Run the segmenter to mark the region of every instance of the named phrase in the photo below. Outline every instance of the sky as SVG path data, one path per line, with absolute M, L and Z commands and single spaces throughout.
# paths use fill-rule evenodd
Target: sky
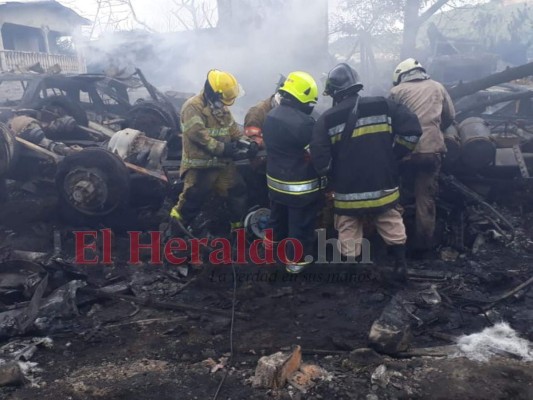
M 296 70 L 304 70 L 319 76 L 330 67 L 324 39 L 328 38 L 324 27 L 312 25 L 323 20 L 322 3 L 315 0 L 295 0 L 286 2 L 286 7 L 269 8 L 265 0 L 252 0 L 258 4 L 250 3 L 261 18 L 252 21 L 248 19 L 234 23 L 216 34 L 206 33 L 198 35 L 156 35 L 157 40 L 152 42 L 134 39 L 129 40 L 133 35 L 98 35 L 103 31 L 97 27 L 90 38 L 94 40 L 83 51 L 89 61 L 91 70 L 100 72 L 111 63 L 120 70 L 131 71 L 133 66 L 141 68 L 149 80 L 161 88 L 167 88 L 185 92 L 197 92 L 204 84 L 207 71 L 212 68 L 230 71 L 237 77 L 247 93 L 238 103 L 248 107 L 272 94 L 281 75 Z M 168 16 L 181 0 L 131 0 L 139 20 L 160 32 L 176 31 L 176 25 L 172 30 Z M 93 19 L 97 8 L 97 0 L 59 0 L 62 4 L 73 9 L 86 18 Z M 124 30 L 143 27 L 130 21 L 121 21 L 119 29 Z M 125 0 L 102 0 L 107 4 L 111 2 L 116 5 Z M 216 7 L 216 0 L 196 0 L 196 2 L 209 1 L 212 7 Z M 238 113 L 236 104 L 233 112 Z M 259 82 L 257 76 L 263 77 Z

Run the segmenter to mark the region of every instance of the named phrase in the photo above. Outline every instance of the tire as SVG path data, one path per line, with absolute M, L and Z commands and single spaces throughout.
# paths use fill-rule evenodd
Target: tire
M 6 202 L 8 198 L 8 194 L 7 190 L 6 181 L 1 175 L 0 177 L 0 204 Z
M 150 101 L 144 101 L 133 106 L 127 115 L 127 127 L 144 132 L 150 138 L 166 141 L 168 151 L 167 158 L 170 160 L 176 160 L 181 158 L 182 146 L 181 137 L 177 134 L 180 132 L 179 117 L 173 111 L 169 111 L 165 105 L 160 104 Z M 169 128 L 166 133 L 162 134 L 162 128 Z
M 103 218 L 126 208 L 129 200 L 130 188 L 130 178 L 128 170 L 120 158 L 106 150 L 101 148 L 88 148 L 67 157 L 58 165 L 55 179 L 61 206 L 60 212 L 63 217 L 71 222 L 80 223 L 102 222 Z
M 5 124 L 0 123 L 0 176 L 5 176 L 11 170 L 15 160 L 17 151 L 17 143 L 14 135 Z
M 148 137 L 161 140 L 168 140 L 168 137 L 176 134 L 178 127 L 171 113 L 167 110 L 165 106 L 151 101 L 144 101 L 135 105 L 128 111 L 127 115 L 128 127 L 144 132 Z M 164 127 L 170 128 L 170 133 L 164 137 L 161 137 L 161 129 Z

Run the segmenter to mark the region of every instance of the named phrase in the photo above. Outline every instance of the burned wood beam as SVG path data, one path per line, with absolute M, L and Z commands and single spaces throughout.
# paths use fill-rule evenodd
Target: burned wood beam
M 477 102 L 477 103 L 461 109 L 457 110 L 457 115 L 460 116 L 473 111 L 483 111 L 486 107 L 497 104 L 509 101 L 514 101 L 518 100 L 527 99 L 533 97 L 533 91 L 526 91 L 524 92 L 507 94 L 493 97 L 481 102 Z
M 465 83 L 462 82 L 455 86 L 448 89 L 448 91 L 452 99 L 455 100 L 477 92 L 484 89 L 503 83 L 533 75 L 533 62 L 521 66 L 507 69 L 501 72 L 476 80 Z
M 163 309 L 179 311 L 186 311 L 204 313 L 223 316 L 226 317 L 231 317 L 231 311 L 229 311 L 213 308 L 205 308 L 186 304 L 178 302 L 168 302 L 156 301 L 148 299 L 141 299 L 134 296 L 125 295 L 103 292 L 105 291 L 83 288 L 82 291 L 100 298 L 120 300 L 128 301 L 143 306 L 158 309 Z M 239 312 L 235 312 L 235 316 L 239 318 L 246 319 L 250 318 L 249 314 Z
M 500 296 L 488 300 L 493 306 L 502 301 L 512 296 L 522 290 L 523 290 L 532 284 L 533 284 L 533 276 L 526 281 L 514 288 L 508 291 Z
M 394 354 L 393 357 L 398 358 L 426 357 L 446 357 L 458 352 L 459 348 L 455 345 L 449 345 L 447 346 L 439 346 L 423 348 L 415 348 L 402 352 Z
M 502 234 L 506 236 L 508 243 L 513 242 L 515 235 L 515 228 L 498 210 L 486 202 L 483 197 L 460 182 L 452 175 L 440 174 L 439 180 L 443 186 L 460 193 L 464 198 L 471 202 L 478 204 L 482 207 L 486 214 L 491 216 L 505 225 L 509 233 L 507 236 L 502 230 Z M 494 226 L 500 230 L 499 226 Z

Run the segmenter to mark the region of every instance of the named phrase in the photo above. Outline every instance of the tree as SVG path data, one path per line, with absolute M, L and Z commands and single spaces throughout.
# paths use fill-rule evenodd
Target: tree
M 140 6 L 140 0 L 84 0 L 83 8 L 79 4 L 79 0 L 61 0 L 62 3 L 85 15 L 93 22 L 87 32 L 88 37 L 93 38 L 104 32 L 139 29 L 149 32 L 167 32 L 215 27 L 217 18 L 216 11 L 216 4 L 214 0 L 163 0 L 158 4 L 161 8 L 161 16 L 155 21 L 150 21 L 140 16 L 137 10 Z
M 363 1 L 357 0 L 341 0 L 338 10 L 340 11 L 331 16 L 330 27 L 330 35 L 357 35 L 363 32 L 367 34 L 374 35 L 381 34 L 387 32 L 395 32 L 399 30 L 398 24 L 403 7 L 401 1 L 393 0 L 367 0 Z
M 331 31 L 333 35 L 354 35 L 363 32 L 373 36 L 387 33 L 403 31 L 400 55 L 403 59 L 414 55 L 417 37 L 421 26 L 434 14 L 446 7 L 460 7 L 480 3 L 484 0 L 342 0 L 339 7 L 340 12 L 333 16 Z
M 67 6 L 72 8 L 88 18 L 93 22 L 85 33 L 91 39 L 92 39 L 104 32 L 124 30 L 131 30 L 139 26 L 144 30 L 150 32 L 155 32 L 155 29 L 139 18 L 132 0 L 92 0 L 84 2 L 82 10 L 76 0 L 65 0 L 61 2 Z
M 174 7 L 171 11 L 171 15 L 175 18 L 181 28 L 187 30 L 208 28 L 212 28 L 215 26 L 216 8 L 211 2 L 203 0 L 173 0 Z M 169 25 L 172 26 L 172 20 Z
M 422 0 L 405 0 L 405 4 L 403 6 L 403 26 L 404 24 L 402 46 L 400 56 L 403 59 L 413 55 L 416 48 L 416 41 L 419 30 L 423 23 L 425 22 L 445 5 L 451 2 L 450 0 L 436 0 L 432 1 Z

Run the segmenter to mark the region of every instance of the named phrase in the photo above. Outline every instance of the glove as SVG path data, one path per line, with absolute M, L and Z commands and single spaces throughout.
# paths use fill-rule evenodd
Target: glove
M 224 148 L 222 154 L 223 157 L 232 158 L 238 152 L 237 143 L 235 142 L 227 142 L 225 143 L 224 144 Z
M 247 151 L 248 158 L 253 159 L 258 154 L 259 150 L 259 146 L 255 141 L 251 141 L 249 146 L 248 153 Z

